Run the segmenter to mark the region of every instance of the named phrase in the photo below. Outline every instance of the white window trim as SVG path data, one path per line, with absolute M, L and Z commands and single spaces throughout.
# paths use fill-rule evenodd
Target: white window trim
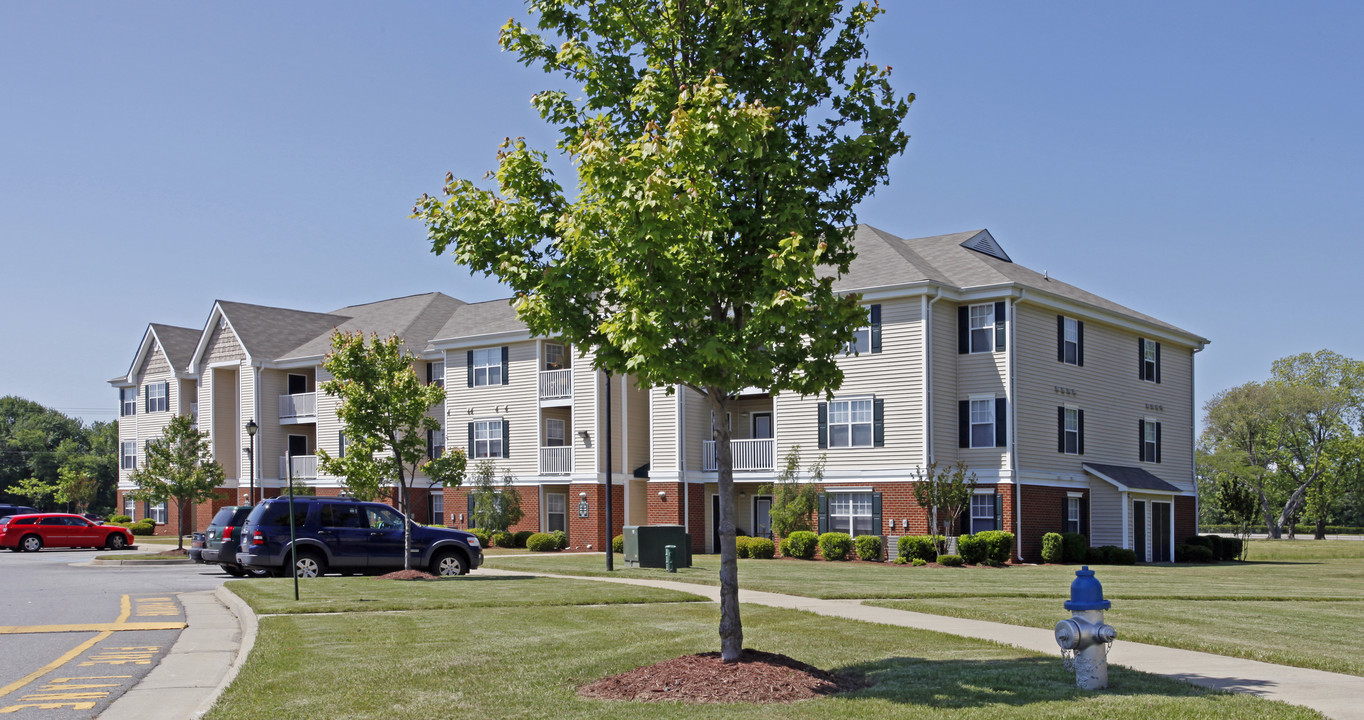
M 137 440 L 129 440 L 127 441 L 120 441 L 120 470 L 135 470 L 137 467 Z M 132 453 L 127 452 L 131 447 Z
M 1068 439 L 1069 435 L 1073 432 L 1075 436 L 1075 450 L 1073 453 L 1069 448 L 1069 442 L 1066 443 L 1067 448 L 1064 453 L 1068 455 L 1079 455 L 1080 437 L 1079 412 L 1081 410 L 1076 406 L 1070 405 L 1063 405 L 1066 414 L 1063 432 L 1065 437 L 1062 439 Z M 1071 413 L 1074 413 L 1075 425 L 1075 429 L 1071 430 L 1070 425 Z
M 847 530 L 848 534 L 855 537 L 861 534 L 873 535 L 879 533 L 879 528 L 874 526 L 874 504 L 873 493 L 869 490 L 839 488 L 835 490 L 827 491 L 828 522 L 829 530 L 834 531 L 834 517 L 847 518 Z M 848 512 L 844 514 L 835 512 L 835 496 L 848 496 Z M 866 514 L 854 512 L 855 505 L 852 497 L 853 495 L 866 497 Z M 867 533 L 857 533 L 856 518 L 866 518 Z
M 502 369 L 501 347 L 473 349 L 473 387 L 479 387 L 502 385 L 501 373 Z M 498 375 L 496 383 L 491 381 L 491 376 L 494 369 Z M 492 362 L 487 362 L 486 357 L 493 357 Z M 483 375 L 480 383 L 480 371 Z M 485 359 L 480 360 L 481 353 Z
M 545 445 L 553 447 L 565 446 L 567 443 L 567 421 L 561 418 L 545 418 Z M 557 426 L 558 434 L 557 438 L 551 429 Z M 552 445 L 551 441 L 557 439 L 559 442 L 558 446 Z
M 169 381 L 155 381 L 146 384 L 148 412 L 164 412 L 169 410 Z M 157 387 L 159 394 L 153 394 L 152 389 Z
M 995 405 L 997 397 L 993 395 L 969 395 L 968 400 L 968 418 L 970 427 L 969 444 L 971 449 L 996 448 L 996 428 L 998 418 L 995 417 Z M 990 415 L 990 436 L 988 442 L 983 445 L 976 445 L 975 430 L 976 425 L 986 425 L 986 423 L 976 423 L 975 418 L 974 404 L 978 402 L 986 402 Z
M 487 418 L 476 418 L 472 420 L 474 427 L 474 447 L 470 449 L 471 458 L 482 459 L 505 459 L 505 447 L 502 447 L 504 418 L 500 417 L 489 417 Z M 479 424 L 490 424 L 496 423 L 498 429 L 494 436 L 489 437 L 479 440 Z M 495 440 L 499 448 L 498 454 L 479 455 L 477 449 L 480 442 L 491 444 Z
M 842 448 L 870 448 L 874 446 L 875 416 L 875 395 L 857 395 L 836 398 L 828 402 L 827 428 L 829 449 Z M 869 419 L 864 422 L 852 422 L 853 412 L 852 406 L 854 402 L 868 402 Z M 835 423 L 833 419 L 834 415 L 834 405 L 845 403 L 849 406 L 847 410 L 849 420 L 845 423 Z M 847 435 L 848 445 L 834 445 L 834 424 L 848 427 Z M 865 425 L 867 429 L 867 441 L 864 445 L 853 442 L 855 426 Z M 773 427 L 775 433 L 775 423 Z
M 1068 346 L 1074 346 L 1073 360 L 1069 359 L 1062 359 L 1063 363 L 1079 366 L 1079 356 L 1078 319 L 1067 316 L 1063 316 L 1063 343 L 1062 352 L 1064 357 Z
M 430 501 L 430 509 L 431 517 L 430 519 L 433 524 L 445 525 L 446 521 L 444 511 L 444 496 L 442 492 L 433 492 L 429 495 Z
M 120 388 L 120 417 L 134 416 L 137 414 L 138 394 L 136 386 L 129 388 Z
M 995 336 L 998 320 L 995 316 L 995 302 L 973 304 L 968 306 L 968 348 L 970 354 L 981 354 L 995 352 Z M 975 308 L 987 308 L 989 315 L 989 325 L 983 324 L 977 328 Z M 975 344 L 975 334 L 978 329 L 988 331 L 986 337 L 984 348 L 977 348 Z
M 1158 342 L 1146 338 L 1142 338 L 1143 358 L 1143 381 L 1155 383 L 1159 373 L 1159 363 L 1157 347 L 1158 347 Z M 1146 364 L 1150 364 L 1149 373 Z
M 431 381 L 430 384 L 444 387 L 445 383 L 445 364 L 444 360 L 429 361 Z
M 1161 422 L 1158 418 L 1148 417 L 1143 416 L 1143 449 L 1141 461 L 1147 463 L 1156 464 L 1159 453 L 1159 436 L 1156 430 L 1156 426 Z M 1149 442 L 1152 448 L 1149 459 L 1146 451 L 1146 447 Z M 1148 433 L 1152 440 L 1147 441 Z
M 1001 522 L 999 518 L 995 517 L 995 503 L 994 496 L 997 494 L 993 488 L 983 489 L 977 488 L 973 493 L 969 509 L 971 521 L 971 527 L 974 534 L 977 519 L 985 520 L 989 520 L 995 525 L 995 529 L 999 529 Z M 976 515 L 977 504 L 974 500 L 979 497 L 989 497 L 989 502 L 981 505 L 988 510 L 988 515 Z
M 1083 533 L 1082 520 L 1081 495 L 1076 493 L 1067 493 L 1067 512 L 1064 521 L 1068 533 L 1073 521 L 1075 529 L 1074 532 L 1078 532 Z M 1073 504 L 1075 515 L 1072 520 L 1071 515 L 1072 501 L 1076 501 Z
M 845 344 L 843 354 L 846 356 L 852 356 L 869 353 L 871 352 L 871 306 L 864 306 L 866 310 L 866 324 L 858 327 L 854 331 L 854 336 L 852 340 Z

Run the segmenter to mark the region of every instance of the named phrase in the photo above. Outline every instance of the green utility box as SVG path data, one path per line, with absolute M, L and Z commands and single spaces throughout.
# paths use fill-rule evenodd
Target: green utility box
M 651 525 L 647 526 L 624 526 L 624 561 L 628 567 L 665 568 L 665 547 L 669 545 L 676 546 L 674 559 L 675 567 L 682 568 L 691 566 L 690 536 L 682 525 Z

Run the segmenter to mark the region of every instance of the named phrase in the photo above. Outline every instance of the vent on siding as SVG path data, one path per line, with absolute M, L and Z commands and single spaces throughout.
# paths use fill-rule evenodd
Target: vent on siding
M 983 230 L 960 245 L 961 246 L 996 258 L 1011 263 L 1012 260 L 990 234 L 987 230 Z

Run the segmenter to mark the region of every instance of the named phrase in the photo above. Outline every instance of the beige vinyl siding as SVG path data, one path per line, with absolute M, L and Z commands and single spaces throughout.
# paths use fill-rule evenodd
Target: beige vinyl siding
M 340 450 L 340 435 L 342 431 L 342 425 L 336 414 L 340 399 L 326 393 L 321 388 L 322 383 L 329 381 L 333 376 L 320 366 L 315 369 L 317 422 L 316 427 L 316 447 L 324 450 L 333 457 L 337 457 Z M 322 478 L 323 474 L 319 467 L 320 482 L 326 484 L 339 483 L 340 479 Z M 456 436 L 457 445 L 462 446 L 465 442 Z M 453 447 L 449 439 L 447 439 L 447 447 Z
M 1167 342 L 1161 343 L 1161 384 L 1149 382 L 1137 378 L 1137 333 L 1088 318 L 1077 318 L 1084 322 L 1084 367 L 1057 361 L 1057 311 L 1025 303 L 1019 306 L 1017 377 L 1016 383 L 1019 448 L 1019 464 L 1021 472 L 1080 474 L 1083 461 L 1141 467 L 1182 488 L 1191 489 L 1192 433 L 1190 426 L 1192 395 L 1192 350 Z M 1071 405 L 1084 410 L 1084 456 L 1057 453 L 1057 406 Z M 1143 463 L 1138 454 L 1138 420 L 1148 416 L 1162 423 L 1162 463 Z
M 144 468 L 146 459 L 145 448 L 147 441 L 161 438 L 179 406 L 180 384 L 158 342 L 153 342 L 151 350 L 134 374 L 134 379 L 137 383 L 136 415 L 120 419 L 120 440 L 136 442 L 137 468 Z M 148 385 L 163 382 L 167 383 L 167 411 L 146 412 L 146 394 Z M 132 471 L 121 471 L 121 476 L 126 479 Z
M 211 365 L 227 362 L 238 362 L 245 358 L 245 353 L 232 331 L 225 324 L 221 323 L 211 333 L 202 364 Z
M 241 470 L 244 461 L 238 461 L 243 446 L 237 436 L 239 413 L 238 407 L 241 369 L 237 367 L 207 368 L 202 374 L 209 379 L 207 389 L 212 398 L 210 406 L 214 456 L 224 468 L 225 479 L 234 479 L 242 477 Z
M 1090 483 L 1089 505 L 1089 515 L 1091 531 L 1090 545 L 1095 546 L 1111 545 L 1116 546 L 1126 546 L 1123 540 L 1123 499 L 1116 487 L 1103 480 L 1096 479 Z
M 280 424 L 279 411 L 279 396 L 287 391 L 287 371 L 262 369 L 260 373 L 260 417 L 255 418 L 260 427 L 255 439 L 256 451 L 262 456 L 258 466 L 264 478 L 286 480 L 285 474 L 281 472 L 280 458 L 287 454 L 287 435 L 309 435 L 302 429 L 308 426 L 290 424 L 286 426 Z M 308 447 L 315 447 L 315 431 Z M 255 375 L 252 369 L 245 368 L 243 373 Z M 243 398 L 252 398 L 244 388 Z M 249 419 L 251 411 L 245 412 Z
M 469 423 L 478 420 L 500 418 L 509 424 L 509 458 L 493 460 L 499 472 L 509 471 L 518 478 L 528 478 L 538 475 L 538 355 L 535 341 L 524 341 L 509 344 L 507 385 L 468 387 L 467 365 L 469 354 L 464 350 L 448 352 L 446 391 L 451 412 L 447 430 L 447 446 L 468 446 Z M 470 470 L 479 460 L 470 457 Z M 502 345 L 489 345 L 495 349 Z
M 625 520 L 626 525 L 639 526 L 648 524 L 647 506 L 649 499 L 647 480 L 630 478 L 627 482 L 628 493 Z
M 932 388 L 933 458 L 941 465 L 950 465 L 958 460 L 958 402 L 960 398 L 957 379 L 957 306 L 940 300 L 932 306 L 932 367 L 933 381 Z
M 799 445 L 804 456 L 811 457 L 820 452 L 828 452 L 828 468 L 853 470 L 910 468 L 923 465 L 924 432 L 923 387 L 924 371 L 922 302 L 917 298 L 881 302 L 882 334 L 882 352 L 843 357 L 838 361 L 845 375 L 842 385 L 834 394 L 835 399 L 857 397 L 876 398 L 884 401 L 885 445 L 880 447 L 818 449 L 818 403 L 824 401 L 824 396 L 800 396 L 790 393 L 779 394 L 776 399 L 777 443 L 777 465 L 793 445 Z
M 596 421 L 598 405 L 603 400 L 599 395 L 601 376 L 592 369 L 593 352 L 588 350 L 574 356 L 571 364 L 573 393 L 572 412 L 572 426 L 575 432 L 571 442 L 574 448 L 574 474 L 593 474 L 601 471 L 598 454 L 601 450 L 600 430 Z M 577 430 L 589 430 L 591 447 L 577 434 Z
M 732 439 L 750 439 L 754 438 L 752 416 L 756 413 L 774 413 L 774 404 L 770 396 L 746 396 L 732 400 L 730 410 L 732 433 Z
M 240 448 L 247 448 L 250 441 L 245 429 L 245 422 L 257 413 L 256 400 L 256 386 L 255 369 L 244 362 L 240 366 L 240 391 L 239 406 L 240 410 L 235 425 L 235 432 L 238 450 L 236 454 L 236 462 L 238 473 L 237 477 L 242 478 L 248 477 L 249 467 L 245 453 L 240 452 Z M 260 437 L 262 433 L 258 431 L 257 440 L 257 452 L 260 452 Z M 274 472 L 267 475 L 278 475 L 277 467 Z M 268 456 L 265 462 L 270 462 Z
M 650 436 L 651 426 L 649 413 L 650 405 L 650 391 L 637 386 L 633 377 L 628 377 L 626 382 L 627 390 L 625 395 L 627 399 L 626 405 L 628 424 L 628 452 L 625 473 L 633 473 L 636 468 L 651 462 L 650 449 Z
M 667 471 L 675 472 L 679 469 L 677 449 L 677 396 L 667 394 L 665 387 L 654 387 L 649 390 L 649 422 L 651 446 L 651 472 Z
M 682 449 L 686 470 L 690 473 L 700 472 L 702 467 L 702 442 L 713 438 L 710 407 L 704 396 L 695 391 L 683 388 L 678 391 L 683 397 L 685 430 L 683 434 L 684 445 Z
M 959 353 L 955 354 L 956 378 L 956 394 L 952 408 L 954 412 L 952 443 L 958 446 L 957 457 L 975 471 L 998 471 L 1007 469 L 1009 458 L 1006 447 L 975 448 L 960 448 L 959 426 L 960 418 L 959 403 L 964 400 L 991 398 L 999 399 L 1007 397 L 1007 375 L 1008 355 L 1012 350 L 1006 341 L 1006 350 L 983 353 Z M 953 351 L 957 351 L 959 328 L 954 309 L 952 329 L 949 335 L 934 339 L 939 342 L 947 341 Z M 1017 428 L 1009 427 L 1009 437 L 1017 438 Z M 1011 423 L 1013 413 L 1009 412 L 1003 420 Z M 1005 318 L 1006 323 L 1013 322 L 1014 318 Z M 999 423 L 1001 418 L 996 417 L 994 422 Z
M 612 376 L 611 383 L 610 431 L 611 437 L 611 454 L 609 466 L 616 474 L 622 473 L 625 444 L 623 432 L 624 428 L 624 408 L 626 397 L 622 389 L 622 376 Z M 600 394 L 597 404 L 602 417 L 597 418 L 596 449 L 599 454 L 599 466 L 603 473 L 608 466 L 606 452 L 606 400 L 605 395 L 607 379 L 605 373 L 594 373 L 597 377 L 597 384 Z

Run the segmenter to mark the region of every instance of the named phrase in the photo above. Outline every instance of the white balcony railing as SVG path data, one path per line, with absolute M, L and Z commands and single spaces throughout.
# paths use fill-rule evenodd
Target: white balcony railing
M 317 455 L 294 455 L 293 474 L 294 479 L 317 479 Z M 288 456 L 280 456 L 280 479 L 288 479 L 289 473 Z
M 572 447 L 568 446 L 540 447 L 539 466 L 541 475 L 566 475 L 571 473 L 573 462 Z
M 540 371 L 539 386 L 540 400 L 572 398 L 572 380 L 571 369 Z
M 731 440 L 732 470 L 737 471 L 774 470 L 774 439 L 759 439 Z M 718 465 L 714 441 L 703 441 L 702 471 L 717 471 Z
M 310 392 L 279 396 L 279 416 L 281 420 L 316 416 L 316 393 Z

